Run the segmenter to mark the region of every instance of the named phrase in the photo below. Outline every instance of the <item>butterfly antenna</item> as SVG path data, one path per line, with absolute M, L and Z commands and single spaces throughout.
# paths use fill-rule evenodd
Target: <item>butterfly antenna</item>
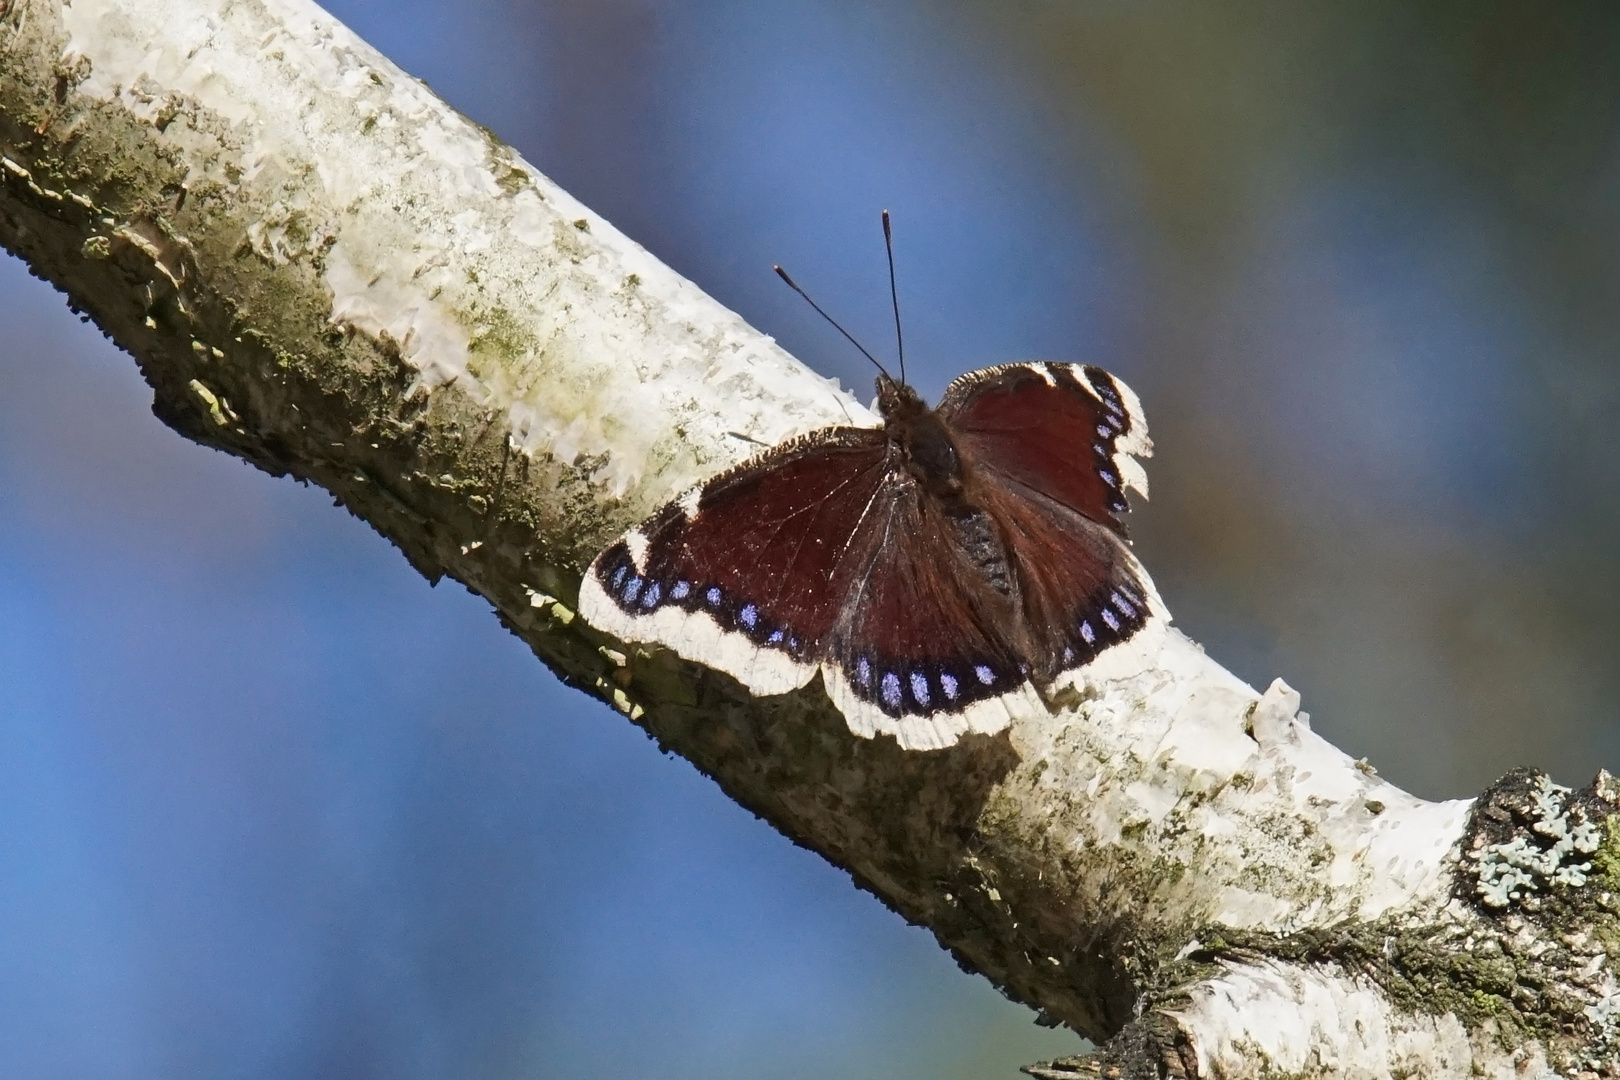
M 835 328 L 887 377 L 888 372 L 875 357 L 835 320 L 816 304 L 801 287 L 800 288 L 779 264 L 773 267 L 777 275 L 791 288 L 796 292 L 819 314 Z
M 900 379 L 901 384 L 906 383 L 904 360 L 903 340 L 898 302 L 892 244 L 892 232 L 889 212 L 885 209 L 882 213 L 882 222 L 888 263 L 891 288 L 891 297 L 895 321 Z

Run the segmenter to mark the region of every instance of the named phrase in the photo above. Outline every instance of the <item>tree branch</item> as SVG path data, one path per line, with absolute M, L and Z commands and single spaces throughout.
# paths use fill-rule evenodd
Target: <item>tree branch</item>
M 489 133 L 461 117 L 318 9 L 300 0 L 0 0 L 0 238 L 133 355 L 153 389 L 155 414 L 187 437 L 324 488 L 394 543 L 424 575 L 464 581 L 567 682 L 609 702 L 794 840 L 821 853 L 1007 993 L 1107 1046 L 1096 1056 L 1036 1070 L 1050 1076 L 1108 1071 L 1244 1076 L 1270 1071 L 1448 1076 L 1542 1065 L 1613 1072 L 1620 999 L 1607 967 L 1620 873 L 1612 781 L 1573 795 L 1531 774 L 1509 776 L 1479 804 L 1422 802 L 1317 738 L 1284 684 L 1258 695 L 1177 632 L 1117 663 L 1094 666 L 1075 693 L 1052 709 L 1031 705 L 1005 732 L 927 754 L 853 736 L 819 689 L 755 701 L 724 674 L 604 638 L 573 615 L 581 571 L 603 543 L 677 492 L 768 444 L 831 422 L 872 422 L 863 409 L 569 197 Z

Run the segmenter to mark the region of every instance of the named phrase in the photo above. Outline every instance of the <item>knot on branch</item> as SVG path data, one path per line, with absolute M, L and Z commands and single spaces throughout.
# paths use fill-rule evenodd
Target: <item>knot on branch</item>
M 1494 914 L 1513 908 L 1535 915 L 1572 889 L 1587 885 L 1594 874 L 1604 879 L 1605 888 L 1620 868 L 1620 848 L 1616 848 L 1615 796 L 1620 795 L 1620 786 L 1605 771 L 1590 787 L 1579 792 L 1557 785 L 1544 773 L 1523 768 L 1508 774 L 1481 794 L 1472 813 L 1463 844 L 1464 873 L 1460 886 L 1469 898 Z
M 1166 1017 L 1150 1014 L 1130 1023 L 1104 1045 L 1089 1054 L 1072 1056 L 1026 1066 L 1021 1071 L 1038 1080 L 1195 1080 L 1200 1074 L 1196 1053 L 1184 1031 Z
M 1620 781 L 1603 770 L 1588 788 L 1573 790 L 1556 784 L 1544 773 L 1523 768 L 1507 774 L 1478 798 L 1462 840 L 1456 895 L 1480 917 L 1470 925 L 1465 947 L 1470 957 L 1512 976 L 1511 983 L 1480 999 L 1500 1023 L 1508 1014 L 1549 1046 L 1549 1060 L 1567 1070 L 1620 1076 L 1620 989 L 1612 961 L 1620 945 Z

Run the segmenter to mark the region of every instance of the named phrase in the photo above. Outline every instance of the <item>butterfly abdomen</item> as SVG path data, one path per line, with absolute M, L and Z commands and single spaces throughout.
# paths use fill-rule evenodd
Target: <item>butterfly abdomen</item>
M 1001 541 L 994 522 L 987 512 L 964 504 L 960 509 L 947 514 L 947 520 L 953 532 L 957 547 L 985 583 L 1001 596 L 1011 600 L 1013 593 L 1013 579 L 1005 547 Z

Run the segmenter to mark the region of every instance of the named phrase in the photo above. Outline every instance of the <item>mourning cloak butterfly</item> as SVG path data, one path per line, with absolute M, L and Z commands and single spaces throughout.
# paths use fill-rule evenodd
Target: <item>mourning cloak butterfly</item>
M 756 695 L 780 694 L 805 685 L 820 671 L 829 696 L 857 735 L 891 734 L 908 750 L 947 747 L 968 731 L 991 733 L 1004 729 L 1020 697 L 1030 703 L 1119 644 L 1161 632 L 1169 619 L 1147 575 L 1130 552 L 1122 523 L 1126 487 L 1147 494 L 1146 477 L 1135 456 L 1152 452 L 1138 399 L 1121 381 L 1096 366 L 1020 363 L 974 371 L 955 380 L 933 410 L 906 384 L 881 375 L 877 384 L 881 428 L 827 427 L 784 443 L 688 491 L 616 541 L 593 561 L 581 586 L 580 612 L 589 623 L 623 640 L 657 643 L 734 677 Z

